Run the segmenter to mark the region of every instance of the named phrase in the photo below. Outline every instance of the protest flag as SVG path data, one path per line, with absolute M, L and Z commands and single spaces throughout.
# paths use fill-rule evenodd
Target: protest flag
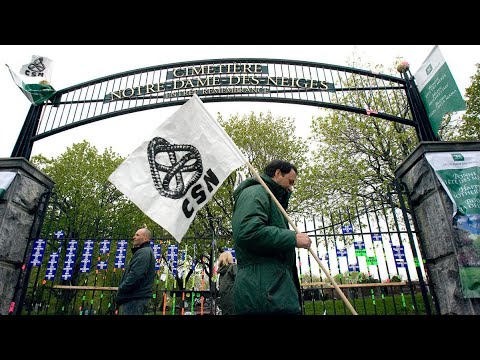
M 37 78 L 39 80 L 45 80 L 49 83 L 51 82 L 51 78 L 53 65 L 53 61 L 50 59 L 44 56 L 33 55 L 30 62 L 22 66 L 19 73 L 24 76 Z
M 108 178 L 111 183 L 153 220 L 165 229 L 179 242 L 186 233 L 197 212 L 210 200 L 226 178 L 246 161 L 240 151 L 215 118 L 211 116 L 198 96 L 194 94 L 191 98 L 157 128 Z

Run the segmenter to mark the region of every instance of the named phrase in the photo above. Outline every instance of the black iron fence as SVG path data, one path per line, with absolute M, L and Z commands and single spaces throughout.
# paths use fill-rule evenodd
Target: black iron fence
M 406 315 L 433 314 L 435 296 L 429 290 L 427 273 L 424 267 L 412 216 L 401 184 L 395 183 L 388 195 L 389 202 L 375 200 L 374 196 L 365 198 L 352 210 L 302 218 L 296 226 L 314 238 L 312 248 L 359 315 Z M 131 235 L 76 237 L 75 220 L 68 218 L 64 203 L 53 193 L 45 197 L 45 206 L 41 206 L 37 221 L 43 223 L 39 231 L 31 236 L 17 290 L 22 294 L 15 313 L 33 315 L 114 315 L 118 313 L 115 297 L 121 274 L 131 255 L 127 245 Z M 185 238 L 180 245 L 174 239 L 154 237 L 150 242 L 156 258 L 157 272 L 148 315 L 167 315 L 220 314 L 217 305 L 217 279 L 214 269 L 215 254 L 232 245 L 229 239 L 222 239 L 222 250 L 212 238 Z M 299 249 L 297 263 L 302 287 L 303 315 L 344 315 L 350 312 L 308 250 Z
M 115 315 L 119 313 L 114 299 L 117 287 L 103 286 L 82 286 L 44 284 L 37 286 L 38 295 L 26 303 L 21 314 L 36 315 Z M 359 315 L 429 315 L 422 299 L 420 287 L 417 282 L 413 282 L 413 287 L 405 282 L 386 284 L 340 284 L 339 286 Z M 216 293 L 209 290 L 168 290 L 155 285 L 147 315 L 217 315 L 222 314 L 218 307 Z M 302 287 L 302 315 L 352 315 L 345 304 L 338 296 L 332 285 L 325 284 Z

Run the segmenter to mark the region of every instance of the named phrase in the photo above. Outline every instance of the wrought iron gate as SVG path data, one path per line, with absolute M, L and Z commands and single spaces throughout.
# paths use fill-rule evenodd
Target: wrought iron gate
M 372 195 L 365 197 L 352 208 L 344 211 L 303 220 L 304 231 L 316 240 L 316 253 L 359 314 L 424 314 L 431 315 L 439 311 L 433 308 L 435 303 L 421 253 L 421 243 L 415 231 L 415 220 L 410 211 L 410 206 L 405 186 L 397 180 L 390 184 L 387 203 L 377 199 Z M 333 287 L 322 272 L 315 276 L 318 267 L 310 258 L 310 254 L 303 256 L 299 252 L 298 263 L 309 265 L 300 267 L 304 300 L 304 314 L 349 314 L 348 310 L 342 301 L 338 300 Z
M 396 181 L 390 185 L 387 203 L 375 199 L 373 195 L 365 197 L 353 208 L 342 213 L 304 217 L 297 227 L 308 233 L 314 242 L 314 250 L 359 314 L 377 315 L 386 314 L 430 314 L 438 313 L 421 255 L 421 244 L 415 231 L 415 220 L 412 216 L 404 185 Z M 115 294 L 122 269 L 129 256 L 126 245 L 135 229 L 118 228 L 109 237 L 95 233 L 78 238 L 75 220 L 68 217 L 67 204 L 53 191 L 44 195 L 45 206 L 40 207 L 36 217 L 43 225 L 30 239 L 17 289 L 21 293 L 18 314 L 116 315 Z M 212 268 L 208 254 L 216 252 L 214 240 L 202 238 L 185 238 L 180 247 L 172 238 L 157 238 L 153 235 L 152 246 L 157 259 L 157 276 L 152 295 L 150 314 L 215 314 L 215 275 L 207 273 Z M 325 315 L 348 314 L 347 308 L 336 296 L 333 287 L 306 250 L 302 249 L 297 252 L 303 299 L 303 315 Z M 213 247 L 206 252 L 205 246 Z

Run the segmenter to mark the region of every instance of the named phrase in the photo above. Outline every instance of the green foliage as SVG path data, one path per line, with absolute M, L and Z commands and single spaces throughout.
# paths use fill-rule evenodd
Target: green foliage
M 337 284 L 349 284 L 370 283 L 378 283 L 379 281 L 370 274 L 369 273 L 359 272 L 354 271 L 352 272 L 345 272 L 340 274 L 336 274 L 333 278 Z M 326 282 L 326 283 L 330 283 L 327 277 Z
M 274 118 L 270 112 L 266 114 L 260 113 L 256 115 L 252 112 L 248 115 L 243 115 L 241 118 L 238 114 L 230 117 L 228 120 L 223 120 L 222 116 L 218 113 L 219 121 L 238 147 L 240 148 L 247 159 L 260 173 L 270 161 L 276 159 L 282 159 L 293 162 L 300 170 L 306 165 L 306 155 L 308 148 L 302 139 L 295 136 L 295 124 L 293 119 L 282 117 Z M 245 169 L 251 176 L 252 174 L 246 167 Z
M 235 143 L 240 149 L 252 166 L 261 174 L 266 166 L 271 160 L 278 159 L 289 161 L 295 164 L 299 173 L 297 185 L 301 183 L 308 176 L 308 142 L 304 139 L 295 136 L 295 124 L 294 119 L 282 117 L 274 118 L 270 112 L 266 114 L 261 113 L 257 115 L 252 112 L 250 114 L 241 116 L 235 115 L 226 120 L 218 113 L 219 121 Z M 229 229 L 231 212 L 233 205 L 233 186 L 236 180 L 236 174 L 232 174 L 226 183 L 229 188 L 228 194 L 230 198 L 223 200 L 229 207 L 229 211 L 223 212 L 227 217 L 228 224 L 223 225 L 225 229 Z M 300 206 L 303 200 L 302 191 L 298 190 L 294 192 L 289 204 L 289 212 L 292 217 L 306 209 Z M 239 169 L 247 178 L 254 175 L 249 167 L 245 166 Z
M 451 113 L 446 115 L 443 120 L 442 127 L 439 132 L 440 137 L 445 141 L 460 141 L 465 140 L 480 141 L 480 64 L 477 64 L 477 71 L 471 78 L 471 85 L 466 90 L 465 94 L 467 110 L 461 118 L 453 118 Z
M 401 282 L 402 280 L 401 276 L 397 275 L 393 275 L 389 280 L 388 282 Z
M 293 162 L 299 170 L 299 178 L 303 178 L 302 169 L 306 166 L 307 160 L 306 156 L 308 148 L 304 141 L 294 135 L 295 129 L 294 121 L 285 117 L 274 118 L 269 112 L 266 116 L 262 113 L 257 115 L 252 112 L 247 116 L 234 115 L 227 119 L 223 119 L 221 114 L 217 114 L 220 123 L 254 168 L 261 174 L 267 163 L 274 159 L 283 159 Z M 226 180 L 214 195 L 213 199 L 198 212 L 188 232 L 191 236 L 201 235 L 212 236 L 214 230 L 217 238 L 217 243 L 221 248 L 231 244 L 231 217 L 233 209 L 233 193 L 238 174 L 234 172 Z M 253 175 L 248 166 L 237 169 L 247 177 Z M 289 210 L 294 212 L 298 204 L 293 195 Z
M 333 211 L 337 209 L 344 209 L 355 202 L 357 198 L 366 196 L 373 192 L 378 199 L 385 199 L 388 184 L 394 179 L 394 171 L 412 151 L 417 142 L 415 131 L 413 127 L 365 115 L 348 112 L 328 110 L 325 116 L 313 120 L 311 126 L 311 139 L 316 146 L 312 156 L 313 164 L 308 170 L 307 183 L 302 185 L 305 198 L 310 199 L 310 205 L 320 212 Z M 340 102 L 361 108 L 365 106 L 388 113 L 395 113 L 396 109 L 386 97 L 386 92 L 351 92 L 341 97 Z M 343 81 L 342 87 L 356 86 L 363 83 L 358 74 L 352 74 Z M 398 95 L 399 101 L 403 99 Z M 406 102 L 403 107 L 407 106 Z
M 66 216 L 56 226 L 67 231 L 67 236 L 85 238 L 130 237 L 138 227 L 146 224 L 155 237 L 169 239 L 170 235 L 141 211 L 108 181 L 108 176 L 125 160 L 108 148 L 103 154 L 99 154 L 96 148 L 84 141 L 71 146 L 57 158 L 48 159 L 40 154 L 31 158 L 32 163 L 54 180 L 56 192 L 64 199 Z M 292 120 L 284 118 L 273 118 L 270 113 L 265 116 L 252 114 L 241 118 L 234 116 L 223 122 L 224 127 L 253 165 L 261 172 L 266 164 L 272 159 L 279 158 L 293 161 L 300 170 L 305 165 L 307 148 L 304 141 L 294 136 L 295 126 Z M 219 254 L 212 252 L 212 242 L 217 250 L 232 246 L 231 231 L 231 217 L 233 206 L 233 190 L 237 175 L 233 172 L 220 187 L 211 201 L 198 212 L 182 244 L 195 239 L 196 245 L 195 260 L 205 270 L 205 274 L 210 280 L 212 275 L 210 271 Z M 176 277 L 177 288 L 181 288 L 184 279 Z M 207 288 L 212 286 L 211 281 L 207 281 Z M 244 174 L 249 174 L 248 169 L 243 168 Z M 188 273 L 187 282 L 192 274 Z M 292 199 L 291 206 L 296 203 Z
M 63 229 L 70 229 L 68 236 L 84 238 L 91 236 L 101 237 L 128 236 L 134 233 L 137 228 L 145 224 L 157 235 L 165 234 L 163 230 L 144 214 L 108 181 L 108 176 L 125 160 L 109 148 L 100 154 L 96 148 L 85 141 L 74 144 L 58 157 L 49 159 L 41 155 L 32 157 L 31 162 L 38 168 L 52 178 L 55 183 L 55 190 L 57 194 L 61 195 L 68 224 L 63 224 Z
M 369 273 L 365 274 L 366 273 L 359 273 L 358 282 L 361 283 L 378 283 L 379 281 L 379 280 L 375 278 Z

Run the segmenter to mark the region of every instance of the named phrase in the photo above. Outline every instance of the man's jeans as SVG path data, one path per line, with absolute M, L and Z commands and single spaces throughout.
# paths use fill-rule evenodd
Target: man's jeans
M 142 298 L 144 299 L 134 299 L 120 305 L 119 308 L 119 315 L 144 315 L 148 308 L 149 300 L 151 299 L 147 298 Z

